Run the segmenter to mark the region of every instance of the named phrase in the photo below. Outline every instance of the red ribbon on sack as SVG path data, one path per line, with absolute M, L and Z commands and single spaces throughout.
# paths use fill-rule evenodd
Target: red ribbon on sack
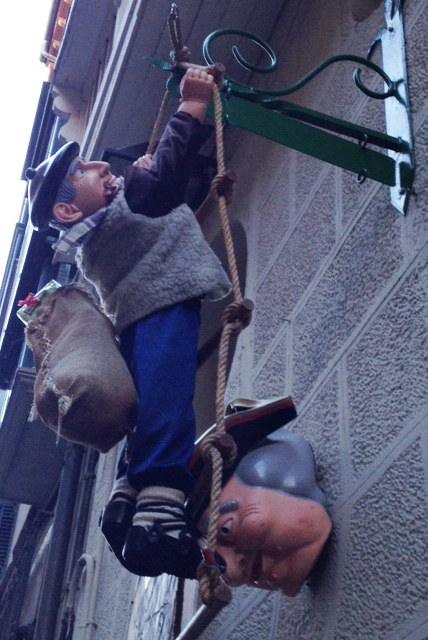
M 25 305 L 26 306 L 31 307 L 40 304 L 41 300 L 34 295 L 33 293 L 29 293 L 25 299 L 26 300 L 22 300 L 18 301 L 17 305 L 20 307 Z

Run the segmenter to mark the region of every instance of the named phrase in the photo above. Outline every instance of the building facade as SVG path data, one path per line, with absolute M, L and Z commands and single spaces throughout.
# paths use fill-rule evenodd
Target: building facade
M 416 164 L 414 186 L 405 216 L 392 207 L 389 187 L 234 126 L 225 126 L 226 166 L 239 175 L 230 211 L 245 295 L 256 303 L 251 325 L 240 334 L 231 361 L 226 398 L 292 395 L 299 415 L 289 428 L 307 438 L 315 453 L 319 482 L 327 497 L 334 530 L 316 573 L 296 598 L 245 587 L 234 590 L 232 603 L 216 614 L 194 619 L 199 607 L 197 584 L 163 576 L 155 580 L 133 577 L 118 564 L 102 537 L 98 522 L 114 481 L 117 449 L 103 455 L 60 441 L 40 423 L 28 423 L 34 374 L 31 355 L 23 344 L 23 327 L 15 317 L 15 302 L 53 277 L 63 284 L 77 278 L 75 265 L 53 258 L 54 231 L 39 235 L 30 229 L 25 208 L 17 228 L 1 293 L 0 378 L 7 396 L 0 431 L 0 499 L 23 505 L 11 557 L 0 587 L 1 637 L 43 640 L 129 640 L 183 638 L 210 640 L 301 640 L 425 640 L 428 636 L 427 418 L 428 276 L 427 64 L 428 0 L 405 0 L 403 11 L 408 82 Z M 170 3 L 150 0 L 73 0 L 59 36 L 52 28 L 49 42 L 59 41 L 58 49 L 46 48 L 53 79 L 44 86 L 26 163 L 34 166 L 66 140 L 78 140 L 85 158 L 109 158 L 113 164 L 132 158 L 148 141 L 164 91 L 166 74 L 146 63 L 144 55 L 167 61 L 171 47 L 166 24 Z M 292 85 L 325 59 L 342 53 L 363 55 L 385 23 L 385 11 L 393 11 L 398 3 L 363 0 L 338 3 L 333 0 L 201 1 L 179 4 L 183 41 L 192 51 L 192 62 L 202 65 L 201 44 L 210 31 L 227 27 L 249 31 L 266 40 L 278 56 L 278 70 L 262 76 L 242 71 L 230 55 L 234 35 L 213 44 L 212 56 L 225 64 L 230 76 L 266 90 Z M 329 66 L 286 100 L 385 133 L 385 105 L 358 90 L 352 78 L 353 64 L 343 61 Z M 214 421 L 215 351 L 199 369 L 195 407 L 201 431 Z M 207 237 L 221 253 L 220 226 L 213 205 L 202 223 Z M 203 317 L 202 341 L 209 341 L 218 328 L 221 305 Z M 239 41 L 244 57 L 267 64 L 258 47 Z M 204 150 L 204 181 L 212 172 L 213 147 L 210 142 Z M 380 79 L 363 70 L 364 83 L 375 91 L 383 91 Z M 52 25 L 64 6 L 54 3 Z M 372 58 L 382 66 L 378 47 Z

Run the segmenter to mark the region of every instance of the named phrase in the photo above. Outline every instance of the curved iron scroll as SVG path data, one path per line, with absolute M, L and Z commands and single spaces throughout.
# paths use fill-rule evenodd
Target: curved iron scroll
M 355 69 L 353 77 L 358 88 L 369 97 L 383 100 L 393 95 L 399 100 L 399 94 L 397 88 L 398 83 L 394 81 L 377 65 L 370 60 L 363 57 L 351 54 L 343 54 L 328 58 L 303 77 L 300 81 L 286 88 L 277 90 L 260 90 L 246 85 L 226 76 L 225 81 L 227 91 L 235 95 L 244 94 L 246 99 L 257 102 L 261 102 L 268 98 L 285 96 L 295 92 L 300 89 L 329 66 L 338 62 L 348 61 L 364 66 L 378 74 L 386 85 L 386 92 L 375 92 L 365 86 L 361 79 L 361 69 Z M 258 66 L 248 62 L 241 54 L 236 44 L 232 48 L 232 52 L 235 58 L 245 69 L 258 73 L 269 73 L 277 69 L 277 58 L 272 48 L 260 38 L 247 31 L 236 29 L 219 29 L 208 35 L 204 41 L 202 49 L 205 60 L 209 66 L 214 64 L 209 49 L 214 40 L 226 35 L 237 35 L 248 39 L 260 46 L 270 56 L 270 64 L 266 66 Z
M 373 41 L 366 58 L 350 54 L 337 55 L 329 58 L 317 66 L 294 85 L 278 90 L 267 90 L 257 89 L 236 81 L 231 76 L 225 76 L 221 92 L 223 104 L 223 123 L 243 129 L 339 167 L 355 173 L 360 183 L 369 178 L 391 187 L 391 198 L 394 205 L 401 213 L 405 212 L 414 177 L 414 152 L 412 139 L 404 51 L 404 33 L 400 8 L 402 0 L 385 0 L 385 13 L 386 27 L 379 32 Z M 297 91 L 328 67 L 338 62 L 351 62 L 358 66 L 353 75 L 357 87 L 367 96 L 385 101 L 386 133 L 381 132 L 288 102 L 281 98 Z M 221 29 L 211 33 L 203 42 L 203 55 L 208 66 L 214 64 L 210 51 L 211 43 L 223 35 L 243 37 L 252 41 L 269 57 L 269 65 L 255 65 L 246 60 L 236 45 L 232 47 L 233 56 L 242 67 L 251 72 L 265 74 L 274 71 L 278 66 L 275 51 L 259 37 L 241 29 Z M 189 64 L 176 64 L 173 52 L 171 63 L 150 58 L 145 59 L 158 68 L 172 73 L 166 84 L 168 92 L 178 97 L 181 78 Z M 362 67 L 374 72 L 384 82 L 384 92 L 370 90 L 363 82 L 360 75 Z M 382 51 L 383 69 L 371 61 L 374 50 L 380 44 Z M 213 116 L 212 103 L 207 110 Z

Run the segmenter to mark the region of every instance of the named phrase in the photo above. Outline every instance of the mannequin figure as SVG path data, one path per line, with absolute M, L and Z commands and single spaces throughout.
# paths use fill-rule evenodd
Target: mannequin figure
M 281 590 L 286 596 L 296 596 L 311 572 L 331 532 L 332 524 L 325 507 L 325 496 L 317 484 L 314 458 L 310 445 L 300 436 L 282 428 L 261 442 L 259 446 L 245 455 L 230 478 L 223 485 L 220 502 L 220 515 L 217 551 L 226 561 L 227 568 L 223 578 L 227 584 L 233 587 L 245 585 L 268 590 Z M 202 531 L 207 528 L 208 514 L 207 508 L 199 520 L 199 527 Z

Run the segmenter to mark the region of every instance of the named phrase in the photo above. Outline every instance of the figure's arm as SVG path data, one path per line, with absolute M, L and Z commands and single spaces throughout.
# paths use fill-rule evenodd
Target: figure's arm
M 141 168 L 143 161 L 139 161 L 125 172 L 125 193 L 128 204 L 133 211 L 152 217 L 158 217 L 166 214 L 184 201 L 184 195 L 192 166 L 196 159 L 202 139 L 201 124 L 205 116 L 207 105 L 212 95 L 213 81 L 212 76 L 203 71 L 190 69 L 185 75 L 181 84 L 182 100 L 178 110 L 168 124 L 155 152 L 149 169 Z

